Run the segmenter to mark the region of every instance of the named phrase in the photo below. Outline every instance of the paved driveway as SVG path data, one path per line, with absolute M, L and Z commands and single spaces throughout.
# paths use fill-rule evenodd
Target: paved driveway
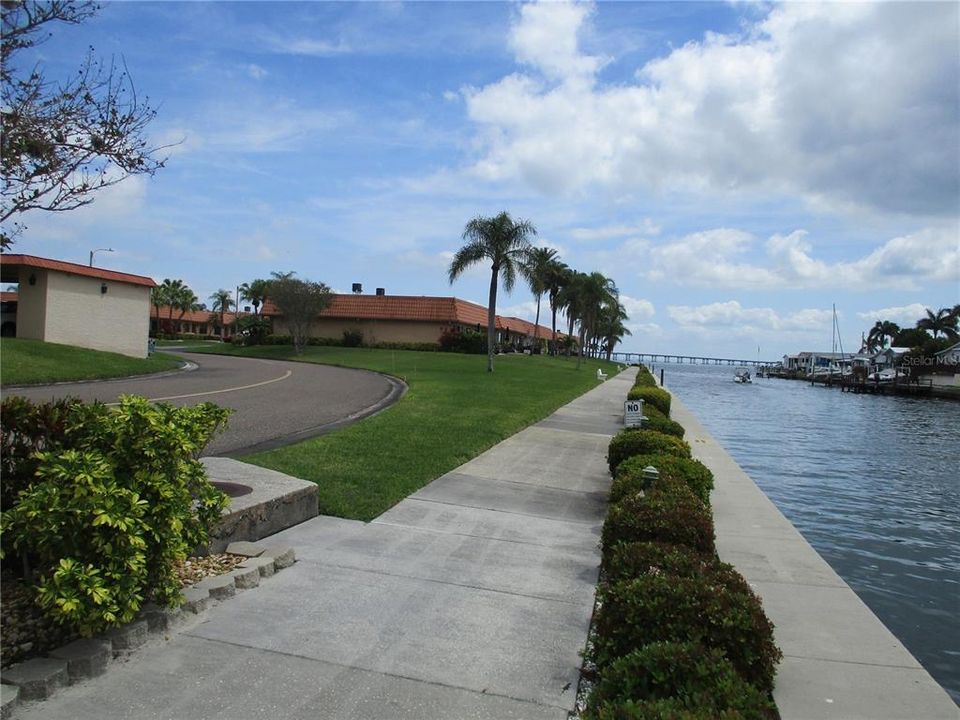
M 305 363 L 186 353 L 176 353 L 195 366 L 192 370 L 142 378 L 6 389 L 3 393 L 22 395 L 34 401 L 43 401 L 65 397 L 77 397 L 86 401 L 114 402 L 122 394 L 135 394 L 177 405 L 192 405 L 206 400 L 233 409 L 228 428 L 208 445 L 204 455 L 236 455 L 253 450 L 278 446 L 318 434 L 369 415 L 396 400 L 404 390 L 402 383 L 371 372 Z

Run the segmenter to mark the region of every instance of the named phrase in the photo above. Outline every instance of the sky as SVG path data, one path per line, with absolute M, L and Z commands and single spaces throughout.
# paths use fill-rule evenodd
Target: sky
M 138 90 L 159 111 L 148 132 L 168 163 L 152 177 L 136 176 L 98 194 L 92 205 L 66 213 L 30 213 L 12 251 L 85 263 L 97 247 L 96 265 L 161 279 L 181 278 L 205 301 L 215 291 L 285 270 L 348 293 L 355 282 L 393 294 L 455 296 L 485 305 L 490 268 L 479 265 L 451 285 L 446 272 L 468 220 L 505 211 L 536 226 L 535 245 L 553 247 L 567 265 L 584 272 L 599 271 L 616 281 L 631 331 L 618 350 L 754 359 L 832 347 L 834 304 L 845 351 L 857 350 L 862 333 L 880 318 L 911 327 L 925 311 L 960 304 L 960 3 L 768 3 L 106 2 L 97 16 L 78 26 L 61 26 L 29 56 L 52 78 L 66 78 L 79 67 L 86 51 L 125 62 Z M 498 298 L 498 313 L 534 319 L 536 301 L 521 285 Z M 550 325 L 544 300 L 540 324 Z

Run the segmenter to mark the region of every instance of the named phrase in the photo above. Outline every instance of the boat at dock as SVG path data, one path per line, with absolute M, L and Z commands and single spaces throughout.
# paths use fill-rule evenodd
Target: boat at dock
M 745 369 L 742 369 L 735 374 L 733 380 L 735 383 L 744 384 L 752 384 L 752 379 L 749 371 Z

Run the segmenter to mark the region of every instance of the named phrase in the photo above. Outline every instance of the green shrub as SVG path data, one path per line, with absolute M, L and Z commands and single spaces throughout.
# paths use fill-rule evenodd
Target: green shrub
M 343 331 L 342 335 L 343 337 L 342 343 L 343 347 L 360 347 L 363 343 L 363 332 L 358 329 L 349 329 Z
M 689 459 L 691 455 L 690 446 L 684 441 L 676 437 L 653 430 L 635 429 L 626 429 L 621 431 L 610 440 L 607 459 L 611 473 L 615 473 L 619 464 L 628 458 L 635 455 L 664 454 Z
M 663 488 L 652 489 L 645 495 L 628 496 L 610 507 L 602 529 L 602 545 L 605 556 L 612 552 L 616 544 L 642 541 L 658 541 L 687 546 L 701 552 L 711 554 L 715 553 L 713 520 L 709 509 L 682 483 L 678 482 L 674 485 L 668 481 Z
M 207 541 L 208 531 L 219 519 L 228 498 L 207 481 L 205 470 L 197 457 L 215 431 L 226 421 L 229 411 L 208 403 L 179 408 L 164 404 L 151 404 L 145 398 L 122 397 L 118 408 L 78 404 L 70 408 L 62 447 L 40 451 L 31 485 L 18 496 L 16 504 L 0 515 L 3 543 L 29 564 L 35 577 L 36 600 L 49 616 L 88 635 L 131 620 L 147 598 L 167 606 L 175 605 L 182 596 L 174 565 Z
M 672 698 L 647 701 L 637 701 L 629 700 L 606 703 L 595 710 L 585 712 L 583 716 L 584 720 L 747 720 L 735 710 L 728 710 L 717 713 L 708 708 L 704 709 L 689 709 L 682 700 Z
M 714 478 L 711 470 L 698 460 L 661 454 L 645 454 L 631 456 L 618 465 L 610 494 L 611 502 L 616 502 L 626 495 L 647 489 L 642 474 L 643 469 L 649 465 L 658 469 L 661 478 L 669 477 L 683 480 L 701 501 L 709 506 L 711 493 L 714 483 Z
M 18 494 L 32 482 L 39 463 L 35 453 L 60 447 L 66 437 L 67 419 L 71 411 L 80 401 L 73 398 L 63 399 L 48 403 L 34 404 L 19 395 L 6 396 L 0 405 L 0 508 L 9 509 L 16 503 Z
M 656 387 L 657 385 L 655 378 L 646 366 L 641 365 L 638 370 L 634 384 L 634 387 Z
M 736 592 L 751 593 L 752 589 L 744 578 L 732 565 L 722 562 L 714 556 L 705 554 L 685 546 L 661 542 L 642 541 L 616 544 L 606 555 L 604 566 L 606 580 L 610 583 L 633 579 L 650 574 L 692 578 L 709 576 L 712 583 Z
M 669 392 L 662 388 L 657 387 L 635 386 L 628 392 L 628 400 L 636 400 L 643 399 L 645 406 L 652 405 L 669 417 L 671 406 L 671 396 Z
M 631 580 L 601 586 L 595 624 L 596 637 L 590 658 L 597 664 L 601 677 L 615 661 L 650 643 L 659 641 L 696 642 L 723 652 L 746 681 L 767 692 L 772 691 L 776 664 L 782 656 L 773 639 L 773 626 L 763 612 L 761 604 L 755 594 L 732 591 L 723 585 L 715 584 L 709 576 L 692 578 L 650 574 Z
M 677 437 L 682 439 L 685 434 L 685 428 L 677 422 L 664 417 L 659 417 L 655 415 L 651 415 L 645 411 L 645 418 L 642 422 L 642 429 L 652 430 Z
M 684 709 L 695 711 L 709 710 L 713 718 L 725 711 L 737 711 L 744 719 L 765 720 L 773 706 L 765 694 L 744 680 L 721 651 L 715 648 L 709 649 L 695 642 L 654 642 L 640 648 L 613 662 L 603 673 L 599 682 L 594 686 L 588 702 L 590 708 L 596 710 L 605 704 L 625 701 L 664 700 L 675 699 L 680 701 Z

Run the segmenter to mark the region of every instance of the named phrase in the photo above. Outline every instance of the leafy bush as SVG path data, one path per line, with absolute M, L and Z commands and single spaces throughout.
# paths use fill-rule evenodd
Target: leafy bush
M 687 459 L 691 457 L 690 446 L 683 440 L 654 430 L 634 429 L 629 428 L 621 431 L 611 439 L 608 449 L 607 461 L 611 472 L 615 473 L 621 462 L 634 455 L 664 454 Z
M 643 469 L 649 465 L 658 469 L 661 478 L 676 478 L 684 481 L 701 501 L 709 505 L 711 492 L 714 484 L 714 477 L 710 469 L 698 460 L 662 454 L 632 455 L 618 465 L 610 493 L 611 502 L 616 502 L 627 495 L 646 489 L 642 473 Z
M 656 387 L 657 385 L 655 378 L 646 366 L 641 365 L 638 369 L 637 375 L 634 383 L 634 387 Z
M 67 419 L 71 411 L 80 401 L 76 399 L 64 399 L 49 403 L 34 404 L 22 397 L 14 395 L 5 397 L 0 405 L 0 507 L 5 509 L 13 506 L 20 491 L 25 490 L 33 480 L 39 461 L 36 456 L 37 452 L 60 447 L 66 435 Z
M 715 553 L 713 520 L 709 509 L 683 484 L 670 485 L 668 481 L 663 488 L 654 488 L 645 495 L 628 496 L 610 507 L 602 529 L 602 544 L 605 555 L 611 553 L 617 544 L 641 541 L 659 541 L 686 546 L 701 552 L 711 554 Z
M 349 329 L 343 331 L 343 346 L 348 348 L 355 347 L 360 347 L 363 343 L 363 332 L 358 329 Z
M 720 717 L 724 711 L 736 711 L 743 719 L 764 720 L 774 707 L 765 694 L 744 680 L 720 650 L 706 648 L 695 642 L 655 642 L 644 646 L 613 662 L 603 673 L 601 679 L 594 687 L 588 702 L 591 711 L 597 711 L 605 705 L 629 700 L 638 701 L 677 700 L 684 710 L 698 712 L 709 711 L 709 717 Z
M 667 415 L 654 405 L 645 403 L 643 406 L 643 416 L 649 419 L 655 418 L 660 419 L 669 419 Z
M 368 343 L 368 347 L 374 349 L 402 350 L 406 351 L 435 352 L 439 351 L 440 347 L 438 343 L 417 342 L 398 342 L 387 341 L 383 342 Z
M 645 406 L 650 405 L 655 407 L 669 417 L 671 408 L 671 396 L 669 392 L 662 388 L 656 387 L 634 386 L 628 393 L 628 400 L 634 400 L 643 399 Z
M 658 417 L 645 412 L 645 418 L 642 422 L 642 429 L 646 429 L 655 431 L 674 436 L 682 439 L 685 434 L 685 428 L 677 422 L 664 417 Z
M 457 330 L 453 329 L 445 329 L 441 335 L 439 342 L 441 351 L 471 354 L 487 354 L 487 337 L 486 332 L 480 332 L 470 329 Z
M 664 575 L 693 578 L 709 576 L 711 582 L 736 592 L 751 593 L 752 589 L 743 577 L 732 565 L 722 562 L 714 556 L 705 554 L 685 546 L 660 542 L 642 541 L 615 545 L 606 555 L 604 564 L 606 581 L 611 582 L 634 579 L 646 575 Z
M 671 698 L 662 700 L 644 701 L 634 701 L 630 700 L 605 704 L 596 711 L 583 714 L 584 720 L 745 720 L 740 713 L 730 710 L 716 714 L 707 709 L 695 710 L 687 708 L 681 700 Z
M 602 586 L 595 621 L 596 635 L 591 657 L 597 664 L 601 677 L 615 661 L 650 643 L 659 641 L 696 642 L 723 652 L 744 679 L 766 692 L 772 691 L 776 664 L 783 656 L 773 641 L 773 628 L 755 594 L 734 591 L 713 582 L 709 576 L 693 578 L 649 574 L 635 579 Z
M 216 430 L 225 423 L 229 411 L 208 403 L 179 408 L 164 404 L 153 405 L 143 398 L 122 397 L 118 408 L 77 403 L 68 410 L 62 442 L 38 453 L 29 487 L 20 493 L 15 504 L 0 515 L 3 543 L 28 562 L 36 576 L 35 591 L 38 604 L 58 622 L 69 625 L 87 635 L 131 620 L 147 597 L 169 607 L 182 597 L 174 565 L 207 541 L 208 531 L 219 518 L 228 498 L 210 484 L 198 455 Z

